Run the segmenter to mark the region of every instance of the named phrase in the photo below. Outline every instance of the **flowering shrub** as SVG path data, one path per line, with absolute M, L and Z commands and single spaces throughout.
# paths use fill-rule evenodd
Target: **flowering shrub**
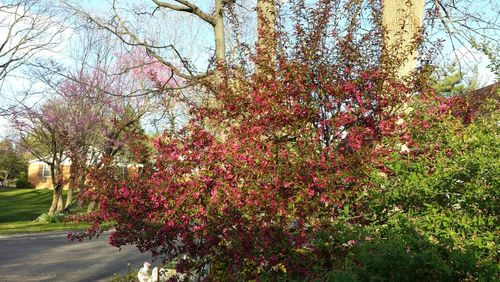
M 371 169 L 382 164 L 381 160 L 396 148 L 380 142 L 387 136 L 401 137 L 397 123 L 402 114 L 396 107 L 418 90 L 411 84 L 403 84 L 390 80 L 369 57 L 376 55 L 377 28 L 359 38 L 353 36 L 341 37 L 341 25 L 333 25 L 333 32 L 329 20 L 334 5 L 323 3 L 316 9 L 297 11 L 298 21 L 290 50 L 277 51 L 275 60 L 255 62 L 260 71 L 248 75 L 236 67 L 222 70 L 211 105 L 192 105 L 191 118 L 176 134 L 166 134 L 154 142 L 156 156 L 153 164 L 147 163 L 142 173 L 124 178 L 116 173 L 111 163 L 94 171 L 92 177 L 98 189 L 87 196 L 99 200 L 99 211 L 93 215 L 97 225 L 89 231 L 91 236 L 101 221 L 114 220 L 116 231 L 111 234 L 110 243 L 116 247 L 133 243 L 142 251 L 149 251 L 165 260 L 177 259 L 177 271 L 182 272 L 202 271 L 207 263 L 213 264 L 212 275 L 217 275 L 219 268 L 231 281 L 248 279 L 270 271 L 284 271 L 298 277 L 311 275 L 310 264 L 319 251 L 312 242 L 323 230 L 328 230 L 347 206 L 361 215 L 352 222 L 363 222 L 364 203 L 355 201 L 359 193 L 367 191 L 373 186 L 370 176 Z M 315 20 L 315 26 L 302 22 L 305 11 Z M 361 27 L 351 26 L 350 32 Z
M 112 164 L 106 165 L 94 171 L 92 176 L 97 188 L 94 197 L 99 200 L 99 210 L 93 215 L 96 225 L 88 234 L 96 233 L 99 222 L 113 220 L 117 230 L 110 235 L 110 243 L 116 247 L 133 243 L 142 251 L 149 251 L 167 261 L 177 260 L 176 270 L 182 273 L 204 270 L 207 264 L 212 266 L 211 277 L 215 280 L 243 281 L 257 278 L 275 280 L 281 276 L 299 279 L 325 278 L 323 270 L 342 269 L 349 255 L 370 241 L 362 236 L 371 230 L 359 230 L 354 226 L 369 226 L 374 222 L 389 222 L 384 186 L 392 193 L 404 181 L 401 162 L 411 166 L 413 160 L 433 159 L 440 150 L 447 158 L 446 139 L 432 140 L 436 135 L 420 133 L 432 132 L 448 112 L 449 107 L 416 83 L 393 81 L 368 57 L 376 55 L 377 34 L 339 36 L 340 32 L 328 31 L 329 10 L 311 11 L 312 25 L 299 21 L 291 50 L 277 52 L 275 60 L 256 63 L 260 70 L 249 75 L 237 68 L 225 68 L 215 86 L 211 105 L 192 105 L 191 118 L 176 134 L 166 133 L 154 142 L 155 163 L 146 163 L 143 172 L 125 177 L 116 174 Z M 410 241 L 404 239 L 390 248 L 402 254 L 407 249 L 400 247 Z M 415 249 L 433 249 L 430 241 Z M 407 209 L 396 205 L 389 208 Z M 412 103 L 413 110 L 404 103 Z
M 134 243 L 143 251 L 151 251 L 169 261 L 186 253 L 189 258 L 179 260 L 178 271 L 185 271 L 200 268 L 209 261 L 222 264 L 235 275 L 247 270 L 249 276 L 278 267 L 306 276 L 308 272 L 299 249 L 315 252 L 310 243 L 313 236 L 337 218 L 347 203 L 353 208 L 363 208 L 352 201 L 357 193 L 370 188 L 369 170 L 377 160 L 392 150 L 380 144 L 381 137 L 393 133 L 398 116 L 390 109 L 407 90 L 403 85 L 389 84 L 383 95 L 375 90 L 381 79 L 380 74 L 374 71 L 360 73 L 358 79 L 344 80 L 329 76 L 329 71 L 309 68 L 301 64 L 282 62 L 275 79 L 269 80 L 256 76 L 235 91 L 228 86 L 217 94 L 218 107 L 197 107 L 192 109 L 193 118 L 177 136 L 164 136 L 155 141 L 156 161 L 140 175 L 133 175 L 128 179 L 114 176 L 112 166 L 95 172 L 94 179 L 98 182 L 100 202 L 98 220 L 116 220 L 116 231 L 110 236 L 111 244 L 117 246 Z M 210 117 L 210 126 L 206 125 L 206 117 Z

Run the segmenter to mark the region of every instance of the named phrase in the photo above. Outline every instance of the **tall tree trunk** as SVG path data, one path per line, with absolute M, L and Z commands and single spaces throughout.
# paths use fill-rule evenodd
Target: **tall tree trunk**
M 6 170 L 5 173 L 3 181 L 3 185 L 2 183 L 3 186 L 7 186 L 8 184 L 9 170 Z
M 71 160 L 69 182 L 66 200 L 65 209 L 69 207 L 72 203 L 75 189 L 76 185 L 77 187 L 77 182 L 79 178 L 80 173 L 79 175 L 80 170 L 78 168 L 79 166 L 77 165 L 78 161 L 74 159 Z
M 52 202 L 48 212 L 49 215 L 52 215 L 56 213 L 61 211 L 63 208 L 63 204 L 62 187 L 61 183 L 56 183 L 53 187 L 53 193 Z
M 216 59 L 218 64 L 224 65 L 226 61 L 225 46 L 224 22 L 223 11 L 223 0 L 216 0 L 215 3 L 214 22 L 213 31 L 214 29 L 215 45 Z
M 415 70 L 418 44 L 417 36 L 421 28 L 424 8 L 424 0 L 382 0 L 382 26 L 384 32 L 382 62 L 383 66 L 386 70 L 393 70 L 396 76 L 402 78 L 408 75 Z
M 212 23 L 214 35 L 215 43 L 215 51 L 216 65 L 215 74 L 212 81 L 208 82 L 213 86 L 212 90 L 217 93 L 221 93 L 223 91 L 224 75 L 224 71 L 226 67 L 226 50 L 225 41 L 224 18 L 223 10 L 224 6 L 224 0 L 215 0 L 215 10 L 214 10 Z M 204 118 L 203 122 L 206 128 L 216 134 L 219 130 L 217 131 L 218 125 L 212 124 L 208 118 Z M 209 107 L 214 108 L 219 108 L 220 104 L 216 98 L 209 96 L 205 102 Z M 171 128 L 174 130 L 175 126 Z M 91 208 L 89 204 L 89 209 Z
M 267 67 L 273 67 L 276 60 L 276 50 L 277 46 L 276 29 L 277 10 L 276 9 L 276 0 L 257 0 L 257 26 L 258 30 L 257 49 L 258 64 L 257 69 L 258 72 Z
M 66 200 L 65 208 L 69 208 L 68 207 L 71 203 L 73 200 L 73 194 L 76 182 L 76 177 L 75 175 L 74 177 L 72 172 L 69 181 L 69 183 Z
M 64 202 L 62 193 L 63 187 L 63 186 L 61 183 L 60 186 L 61 187 L 58 192 L 59 196 L 58 198 L 57 207 L 56 211 L 59 212 L 63 210 L 64 208 Z
M 53 185 L 53 193 L 52 202 L 48 212 L 49 215 L 52 215 L 58 212 L 62 211 L 63 207 L 64 208 L 62 192 L 64 183 L 61 169 L 54 167 L 56 166 L 51 166 L 51 177 Z
M 86 177 L 85 176 L 87 172 L 86 171 L 82 171 L 79 176 L 77 180 L 77 184 L 78 190 L 81 194 L 82 193 L 87 189 L 85 181 L 86 181 Z M 79 209 L 83 208 L 84 204 L 84 202 L 82 201 L 78 201 L 78 207 Z
M 49 206 L 48 214 L 50 215 L 54 214 L 57 208 L 58 198 L 59 196 L 57 192 L 56 191 L 56 187 L 54 187 L 52 198 L 52 202 L 50 208 Z
M 213 16 L 213 28 L 215 43 L 216 68 L 215 73 L 215 88 L 220 90 L 220 83 L 222 83 L 222 78 L 223 76 L 221 72 L 226 65 L 226 55 L 224 23 L 223 8 L 224 4 L 224 0 L 215 0 L 215 10 Z

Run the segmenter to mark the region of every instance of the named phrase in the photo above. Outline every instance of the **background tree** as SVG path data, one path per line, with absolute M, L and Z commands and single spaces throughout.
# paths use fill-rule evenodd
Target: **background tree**
M 112 160 L 123 149 L 127 139 L 136 129 L 141 120 L 153 107 L 157 107 L 158 95 L 152 94 L 171 80 L 171 71 L 152 67 L 151 58 L 141 53 L 137 56 L 117 55 L 117 51 L 107 39 L 93 34 L 88 34 L 80 48 L 85 51 L 73 70 L 65 68 L 54 62 L 49 61 L 38 67 L 36 73 L 39 81 L 43 83 L 51 97 L 39 107 L 32 108 L 26 107 L 12 112 L 11 119 L 13 125 L 22 137 L 24 146 L 30 150 L 33 155 L 46 163 L 51 169 L 54 188 L 54 200 L 49 213 L 59 212 L 63 207 L 61 190 L 66 181 L 70 181 L 65 207 L 73 203 L 73 192 L 76 187 L 85 193 L 87 175 L 91 168 L 99 167 L 104 160 Z M 60 165 L 65 158 L 71 161 L 70 176 L 69 180 L 64 180 Z M 137 65 L 130 65 L 137 62 L 143 68 L 148 68 L 143 77 L 135 75 Z
M 384 46 L 383 58 L 391 57 L 384 64 L 390 61 L 397 65 L 391 67 L 397 76 L 402 77 L 409 75 L 415 68 L 417 64 L 417 50 L 423 55 L 422 43 L 427 46 L 434 45 L 438 42 L 444 42 L 454 54 L 442 54 L 446 57 L 454 56 L 459 65 L 459 71 L 462 72 L 460 59 L 457 54 L 460 48 L 472 51 L 474 48 L 491 55 L 491 50 L 498 49 L 498 39 L 500 27 L 495 11 L 500 9 L 496 1 L 444 0 L 427 1 L 421 0 L 414 0 L 402 1 L 388 0 L 382 2 L 382 22 Z M 490 46 L 485 49 L 480 46 Z M 491 12 L 483 12 L 487 10 Z
M 66 206 L 71 205 L 73 191 L 77 186 L 81 192 L 87 192 L 91 194 L 86 183 L 87 176 L 90 171 L 102 165 L 103 161 L 119 161 L 121 153 L 128 143 L 128 139 L 135 134 L 143 134 L 141 122 L 145 116 L 161 109 L 161 103 L 165 100 L 161 94 L 166 84 L 175 85 L 172 72 L 142 52 L 116 55 L 118 51 L 110 41 L 108 37 L 90 33 L 80 47 L 89 52 L 82 54 L 80 68 L 67 74 L 61 73 L 54 70 L 48 70 L 49 74 L 54 73 L 58 76 L 63 76 L 63 82 L 54 81 L 51 75 L 44 74 L 44 81 L 53 88 L 60 100 L 65 112 L 70 113 L 64 122 L 59 126 L 64 133 L 64 143 L 67 147 L 69 157 L 71 161 L 70 182 Z M 88 210 L 94 209 L 92 200 Z M 121 162 L 127 164 L 127 160 L 121 158 Z
M 475 40 L 473 40 L 472 43 L 472 47 L 476 49 L 481 51 L 484 55 L 486 55 L 490 62 L 488 66 L 492 71 L 495 74 L 496 78 L 495 78 L 497 82 L 500 81 L 500 43 L 498 42 L 493 43 L 486 41 L 479 43 Z
M 26 67 L 36 57 L 42 55 L 42 53 L 49 53 L 57 46 L 61 43 L 61 36 L 66 29 L 51 1 L 17 0 L 7 0 L 0 2 L 0 96 L 6 102 L 7 98 L 5 89 L 6 79 L 9 75 L 15 77 L 21 74 L 19 70 Z M 18 100 L 22 100 L 24 97 L 14 97 Z M 9 105 L 0 105 L 2 107 L 6 107 Z
M 64 208 L 63 202 L 62 191 L 64 184 L 64 180 L 62 168 L 62 163 L 66 157 L 65 152 L 66 148 L 63 142 L 63 133 L 57 125 L 62 123 L 65 116 L 60 114 L 59 102 L 55 100 L 50 100 L 40 107 L 34 108 L 27 107 L 21 110 L 18 109 L 10 114 L 10 120 L 12 127 L 18 131 L 22 146 L 34 157 L 48 165 L 53 186 L 53 194 L 51 206 L 49 208 L 48 213 L 53 214 L 60 211 Z
M 275 0 L 258 0 L 256 10 L 257 8 L 257 30 L 258 36 L 257 40 L 258 56 L 262 57 L 261 61 L 275 61 L 272 59 L 276 56 L 277 40 L 276 34 L 277 28 L 277 19 L 278 15 L 277 4 Z
M 478 89 L 480 85 L 480 80 L 477 67 L 475 69 L 473 74 L 472 72 L 472 77 L 464 77 L 464 73 L 460 72 L 456 65 L 452 64 L 442 69 L 438 69 L 433 73 L 432 80 L 432 87 L 437 93 L 446 97 L 451 97 L 459 95 L 465 96 L 472 91 Z
M 68 1 L 68 6 L 84 19 L 94 23 L 97 27 L 108 31 L 115 35 L 126 45 L 144 48 L 148 54 L 163 64 L 174 72 L 176 76 L 191 82 L 200 82 L 205 78 L 213 74 L 213 67 L 216 62 L 223 64 L 225 63 L 225 42 L 223 8 L 225 2 L 221 0 L 214 1 L 215 5 L 213 11 L 207 12 L 190 1 L 175 1 L 175 4 L 167 1 L 158 1 L 154 0 L 148 6 L 128 8 L 120 6 L 119 2 L 113 1 L 111 9 L 113 14 L 113 20 L 109 21 L 100 17 L 95 16 L 75 4 Z M 190 59 L 183 56 L 184 50 L 180 50 L 175 44 L 167 43 L 158 43 L 156 39 L 151 36 L 145 31 L 133 27 L 129 19 L 130 18 L 137 21 L 141 21 L 145 18 L 150 21 L 154 21 L 158 14 L 164 15 L 170 11 L 175 11 L 194 17 L 211 31 L 213 35 L 214 52 L 212 64 L 208 64 L 208 69 L 201 72 L 196 71 L 196 66 L 192 65 Z
M 27 163 L 21 150 L 18 144 L 8 139 L 4 139 L 0 141 L 0 173 L 2 181 L 2 185 L 7 186 L 10 179 L 17 179 L 22 178 L 22 180 L 26 181 L 26 177 Z
M 388 69 L 395 69 L 398 76 L 405 77 L 415 70 L 417 59 L 417 51 L 420 40 L 416 37 L 420 35 L 424 13 L 424 8 L 425 0 L 402 1 L 398 0 L 384 0 L 382 3 L 382 22 L 384 49 L 383 57 L 390 57 L 382 59 L 386 62 L 391 62 L 396 65 L 396 68 L 392 67 L 388 67 Z

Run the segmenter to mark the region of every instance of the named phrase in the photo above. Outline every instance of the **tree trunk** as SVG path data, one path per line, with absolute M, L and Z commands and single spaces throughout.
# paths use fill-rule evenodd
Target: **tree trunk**
M 86 186 L 86 182 L 85 184 L 86 179 L 85 174 L 88 173 L 84 171 L 83 173 L 82 171 L 77 180 L 78 186 L 77 184 L 79 193 L 83 193 L 87 189 Z M 79 200 L 77 205 L 79 209 L 82 209 L 84 205 L 84 202 L 80 200 Z
M 62 184 L 60 187 L 61 187 L 58 192 L 59 196 L 58 198 L 57 207 L 56 211 L 59 212 L 63 210 L 64 208 L 64 203 L 62 193 L 62 186 L 63 188 Z
M 87 213 L 93 212 L 97 204 L 97 201 L 94 200 L 90 202 L 87 208 Z
M 51 205 L 48 212 L 49 216 L 59 212 L 63 210 L 64 207 L 63 200 L 62 192 L 64 183 L 63 180 L 62 172 L 60 168 L 60 166 L 50 165 L 52 184 L 53 182 L 53 196 Z
M 225 38 L 224 29 L 223 6 L 223 0 L 215 0 L 214 25 L 215 48 L 217 64 L 221 64 L 224 65 L 226 60 L 225 49 Z
M 415 70 L 418 44 L 417 36 L 420 30 L 422 22 L 424 7 L 424 0 L 382 0 L 382 26 L 384 34 L 383 37 L 383 45 L 382 64 L 385 69 L 394 72 L 396 76 L 402 78 L 410 74 Z
M 7 169 L 5 172 L 4 180 L 3 178 L 3 184 L 1 185 L 5 186 L 8 186 L 8 182 L 9 172 Z
M 276 9 L 276 0 L 257 0 L 257 19 L 258 35 L 257 44 L 258 70 L 267 66 L 272 67 L 276 60 L 276 50 L 277 46 L 276 29 L 277 10 Z
M 51 205 L 48 212 L 49 215 L 52 215 L 56 213 L 61 211 L 63 208 L 62 188 L 62 187 L 61 183 L 58 183 L 54 185 L 52 201 Z
M 67 193 L 65 208 L 69 208 L 68 207 L 71 203 L 73 200 L 73 193 L 75 185 L 75 181 L 76 182 L 73 176 L 71 176 Z
M 77 181 L 79 177 L 77 166 L 77 161 L 73 159 L 74 160 L 71 160 L 70 170 L 69 185 L 67 193 L 65 209 L 69 207 L 73 200 L 73 195 Z

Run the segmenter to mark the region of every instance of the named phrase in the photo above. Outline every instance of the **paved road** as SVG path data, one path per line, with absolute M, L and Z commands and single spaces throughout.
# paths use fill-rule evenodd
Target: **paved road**
M 116 273 L 124 275 L 128 272 L 128 262 L 130 262 L 132 270 L 141 267 L 144 261 L 151 260 L 149 254 L 141 254 L 134 246 L 125 246 L 121 251 L 107 244 L 107 233 L 101 235 L 99 239 L 88 240 L 81 242 L 71 242 L 66 238 L 67 232 L 50 232 L 37 234 L 4 236 L 0 236 L 0 281 L 63 281 L 67 282 L 78 281 L 106 281 Z

